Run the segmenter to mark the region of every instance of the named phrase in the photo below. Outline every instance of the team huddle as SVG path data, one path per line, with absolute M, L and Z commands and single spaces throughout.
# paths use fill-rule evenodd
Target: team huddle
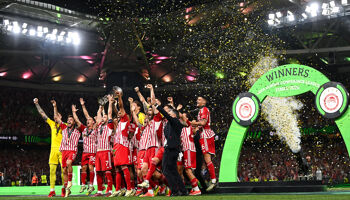
M 197 106 L 199 110 L 197 118 L 190 121 L 190 113 L 180 112 L 182 105 L 174 106 L 173 98 L 168 97 L 168 102 L 162 104 L 155 96 L 153 86 L 150 84 L 146 86 L 150 91 L 150 98 L 144 98 L 138 87 L 134 88 L 140 100 L 135 100 L 129 97 L 129 114 L 127 113 L 120 90 L 114 90 L 112 94 L 108 95 L 108 108 L 105 114 L 104 105 L 100 105 L 96 115 L 91 117 L 82 98 L 79 100 L 86 120 L 86 125 L 81 122 L 77 115 L 78 109 L 72 104 L 72 115 L 68 115 L 67 122 L 62 122 L 62 117 L 58 111 L 55 100 L 51 100 L 54 110 L 54 121 L 50 120 L 40 106 L 38 99 L 34 98 L 34 103 L 41 115 L 51 127 L 51 150 L 49 163 L 50 167 L 50 181 L 51 189 L 49 197 L 55 196 L 56 169 L 59 162 L 61 164 L 63 175 L 62 197 L 68 197 L 71 193 L 73 170 L 72 165 L 77 155 L 79 138 L 83 137 L 83 151 L 81 159 L 81 184 L 80 194 L 86 190 L 89 196 L 95 189 L 93 185 L 96 171 L 97 185 L 97 193 L 93 196 L 132 196 L 151 197 L 158 195 L 178 196 L 188 194 L 184 187 L 184 177 L 182 173 L 185 172 L 190 181 L 192 188 L 189 195 L 201 195 L 198 185 L 198 180 L 192 171 L 201 166 L 196 166 L 196 149 L 194 141 L 194 135 L 199 134 L 199 141 L 205 162 L 211 179 L 206 190 L 209 191 L 213 190 L 217 183 L 214 166 L 210 157 L 215 154 L 215 143 L 214 138 L 215 134 L 210 127 L 210 113 L 206 105 L 208 100 L 203 97 L 197 97 Z M 177 158 L 177 166 L 169 165 L 164 157 L 174 152 Z M 181 127 L 179 136 L 168 134 L 169 128 L 177 126 Z M 180 144 L 172 143 L 173 137 L 179 137 Z M 86 181 L 89 170 L 89 186 Z M 176 177 L 179 173 L 182 179 Z M 107 188 L 103 185 L 107 182 Z

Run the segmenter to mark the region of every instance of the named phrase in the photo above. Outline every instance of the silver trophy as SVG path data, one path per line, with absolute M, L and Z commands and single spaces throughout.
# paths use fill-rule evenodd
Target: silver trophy
M 119 92 L 119 93 L 123 94 L 123 92 L 122 88 L 121 88 L 118 86 L 113 86 L 111 93 L 112 95 L 113 93 L 113 97 L 116 98 L 119 96 L 116 96 L 115 92 Z
M 102 106 L 103 106 L 108 102 L 108 98 L 106 94 L 105 96 L 98 98 L 98 104 Z

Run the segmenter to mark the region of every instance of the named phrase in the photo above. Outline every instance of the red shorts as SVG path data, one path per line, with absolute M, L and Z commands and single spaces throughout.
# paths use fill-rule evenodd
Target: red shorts
M 215 155 L 215 144 L 214 137 L 210 137 L 212 138 L 201 138 L 199 141 L 201 146 L 202 152 L 203 154 L 208 153 L 214 155 Z
M 185 150 L 187 151 L 183 152 L 184 156 L 183 154 L 183 162 L 185 169 L 196 169 L 196 152 L 191 151 L 189 150 Z
M 146 155 L 146 150 L 141 150 L 138 152 L 137 159 L 137 168 L 140 169 L 141 169 L 144 161 L 145 153 Z
M 67 162 L 68 160 L 72 160 L 72 162 L 74 161 L 76 157 L 76 153 L 78 152 L 75 151 L 62 151 L 62 168 L 63 168 L 67 167 Z
M 146 154 L 144 160 L 144 162 L 148 164 L 149 167 L 152 161 L 152 158 L 156 156 L 155 155 L 157 151 L 158 148 L 156 147 L 151 147 L 146 150 Z
M 155 156 L 157 158 L 161 161 L 162 161 L 164 153 L 164 147 L 161 147 L 157 152 Z
M 81 166 L 88 165 L 95 165 L 95 158 L 96 154 L 92 153 L 84 153 L 83 151 L 81 162 Z
M 111 160 L 112 155 L 110 150 L 107 150 L 103 151 L 98 151 L 96 154 L 96 159 L 95 163 L 96 171 L 108 171 L 112 169 L 112 158 Z
M 130 155 L 129 148 L 124 146 L 120 144 L 116 144 L 113 149 L 114 151 L 114 166 L 130 165 Z

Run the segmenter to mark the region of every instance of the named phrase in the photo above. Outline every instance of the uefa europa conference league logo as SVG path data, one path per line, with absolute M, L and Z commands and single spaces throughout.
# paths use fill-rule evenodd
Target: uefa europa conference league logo
M 249 126 L 257 120 L 260 110 L 260 102 L 267 96 L 274 96 L 278 97 L 298 95 L 312 90 L 316 93 L 315 100 L 316 108 L 321 115 L 327 118 L 334 119 L 340 117 L 347 109 L 349 95 L 346 89 L 341 83 L 333 82 L 327 82 L 321 86 L 320 83 L 321 79 L 326 80 L 326 77 L 314 69 L 306 66 L 292 64 L 278 67 L 271 70 L 263 75 L 254 85 L 249 92 L 245 92 L 238 95 L 233 103 L 233 113 L 234 119 L 240 126 Z

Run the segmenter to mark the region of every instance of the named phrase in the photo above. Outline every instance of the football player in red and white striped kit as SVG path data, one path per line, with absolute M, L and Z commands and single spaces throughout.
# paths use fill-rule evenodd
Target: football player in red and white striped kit
M 96 125 L 94 120 L 89 114 L 85 106 L 85 101 L 81 98 L 80 97 L 80 102 L 83 109 L 84 116 L 85 116 L 87 121 L 86 126 L 81 123 L 76 113 L 77 111 L 75 105 L 72 105 L 73 116 L 76 122 L 80 132 L 82 133 L 83 139 L 83 152 L 81 160 L 81 179 L 82 185 L 80 191 L 80 193 L 84 192 L 87 188 L 86 186 L 87 169 L 89 166 L 90 178 L 90 182 L 88 190 L 88 194 L 91 194 L 94 190 L 93 184 L 95 175 L 94 169 L 95 163 L 95 158 L 97 150 L 97 138 Z
M 195 129 L 193 129 L 191 125 L 183 128 L 181 134 L 181 143 L 183 154 L 183 164 L 185 168 L 185 171 L 187 175 L 191 182 L 192 189 L 189 195 L 198 195 L 202 194 L 198 186 L 198 181 L 196 177 L 194 175 L 192 170 L 196 169 L 196 150 L 193 137 L 194 137 L 195 133 Z M 187 122 L 190 125 L 190 123 L 188 120 L 187 114 L 185 113 L 184 112 L 181 116 L 182 120 Z
M 195 127 L 199 127 L 200 135 L 200 143 L 202 151 L 210 176 L 211 180 L 207 189 L 207 191 L 211 191 L 212 190 L 216 187 L 217 183 L 215 172 L 215 168 L 213 164 L 211 159 L 211 155 L 215 155 L 215 141 L 214 137 L 215 135 L 214 131 L 211 130 L 210 125 L 211 122 L 210 113 L 209 109 L 206 107 L 207 101 L 208 100 L 204 97 L 199 96 L 197 99 L 197 107 L 201 109 L 200 110 L 197 117 L 197 121 L 193 120 L 190 124 Z
M 69 115 L 67 119 L 67 124 L 64 124 L 61 119 L 58 116 L 57 106 L 55 101 L 54 100 L 52 101 L 54 108 L 54 113 L 55 117 L 58 117 L 58 121 L 57 122 L 59 123 L 62 130 L 62 139 L 61 144 L 59 149 L 62 153 L 62 165 L 64 176 L 64 185 L 66 189 L 65 193 L 65 197 L 68 197 L 71 193 L 70 188 L 71 190 L 72 184 L 72 173 L 73 171 L 72 164 L 76 157 L 78 148 L 77 149 L 79 139 L 81 134 L 77 128 L 76 129 L 76 124 L 74 119 L 73 116 Z
M 156 109 L 153 106 L 148 108 L 147 112 L 148 122 L 145 127 L 143 131 L 143 134 L 145 138 L 146 142 L 146 147 L 145 145 L 146 152 L 145 156 L 143 160 L 144 161 L 143 166 L 142 168 L 148 172 L 148 168 L 150 167 L 152 162 L 152 158 L 155 157 L 156 154 L 158 150 L 161 146 L 162 140 L 161 142 L 163 132 L 162 131 L 163 126 L 162 125 L 162 117 L 158 110 Z M 154 188 L 157 184 L 151 181 L 153 180 L 149 180 L 150 182 L 147 193 L 141 196 L 142 197 L 150 197 L 154 196 L 153 191 L 153 186 Z M 152 85 L 148 84 L 146 88 L 152 89 Z M 147 175 L 147 172 L 144 176 L 145 179 Z M 151 90 L 151 96 L 154 95 Z
M 101 105 L 98 112 L 97 117 L 96 123 L 99 124 L 97 128 L 97 151 L 96 155 L 95 164 L 97 175 L 98 192 L 94 196 L 96 197 L 103 196 L 102 192 L 104 188 L 103 183 L 103 178 L 105 174 L 107 180 L 108 188 L 113 188 L 113 179 L 111 171 L 112 169 L 112 159 L 111 146 L 110 142 L 113 135 L 114 125 L 112 117 L 113 107 L 114 100 L 112 95 L 108 95 L 108 99 L 109 103 L 108 108 L 108 115 L 102 115 L 103 108 Z M 107 193 L 106 192 L 106 196 L 111 196 L 111 192 Z
M 115 92 L 118 97 L 119 108 L 118 117 L 120 118 L 115 135 L 114 140 L 114 164 L 116 172 L 116 191 L 110 197 L 119 196 L 123 196 L 121 188 L 122 176 L 123 171 L 125 181 L 127 186 L 127 190 L 125 196 L 130 196 L 133 192 L 130 179 L 130 174 L 128 166 L 130 163 L 129 142 L 128 134 L 128 130 L 130 123 L 128 116 L 125 111 L 122 98 L 122 92 Z

